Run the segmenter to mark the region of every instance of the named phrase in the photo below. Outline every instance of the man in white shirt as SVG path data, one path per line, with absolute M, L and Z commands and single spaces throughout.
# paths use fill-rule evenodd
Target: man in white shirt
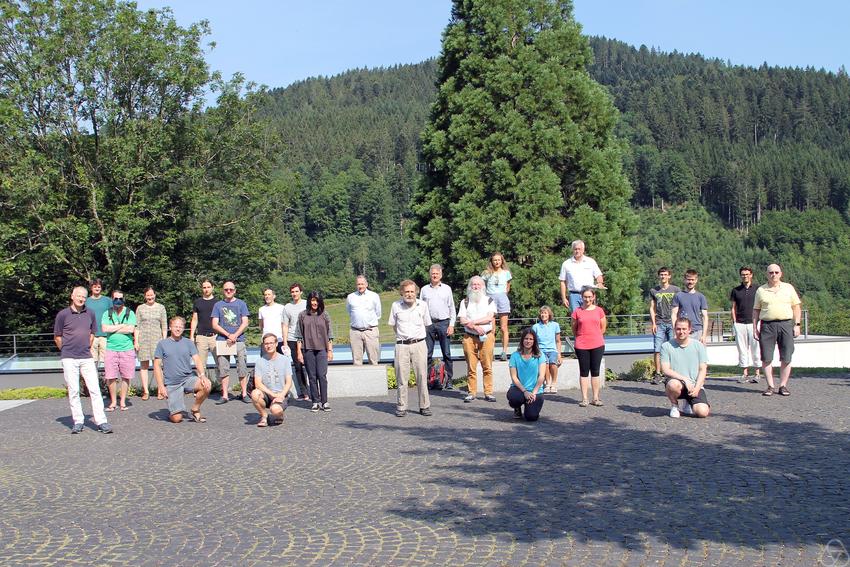
M 350 319 L 350 343 L 354 365 L 362 365 L 364 350 L 368 356 L 370 364 L 375 365 L 379 364 L 380 347 L 378 326 L 382 311 L 380 298 L 378 294 L 368 289 L 368 283 L 365 276 L 359 275 L 356 279 L 357 290 L 347 296 L 346 306 Z
M 570 313 L 582 305 L 581 290 L 586 286 L 605 289 L 603 275 L 598 265 L 594 259 L 584 255 L 585 249 L 585 243 L 581 240 L 574 240 L 571 245 L 573 256 L 563 262 L 559 278 L 562 302 L 568 309 Z
M 427 329 L 426 335 L 427 355 L 427 363 L 429 367 L 432 363 L 435 343 L 439 342 L 447 380 L 446 390 L 452 390 L 453 367 L 450 338 L 453 333 L 456 319 L 456 311 L 451 288 L 447 285 L 441 282 L 443 272 L 440 264 L 433 264 L 430 269 L 430 284 L 422 288 L 420 294 L 420 299 L 427 304 L 432 323 Z
M 493 395 L 493 375 L 492 368 L 495 337 L 493 330 L 495 320 L 496 308 L 495 302 L 484 293 L 484 280 L 479 276 L 473 276 L 469 281 L 466 298 L 462 300 L 458 314 L 458 320 L 464 326 L 463 349 L 468 368 L 468 384 L 469 394 L 464 398 L 464 402 L 469 403 L 475 400 L 477 389 L 477 368 L 480 360 L 482 370 L 485 400 L 495 403 L 496 399 Z
M 276 302 L 276 295 L 273 289 L 268 288 L 263 291 L 263 295 L 265 304 L 258 310 L 259 329 L 262 337 L 269 333 L 274 334 L 278 341 L 276 349 L 278 353 L 284 353 L 284 337 L 282 333 L 284 306 Z
M 396 416 L 402 417 L 406 416 L 408 395 L 407 388 L 408 377 L 412 367 L 416 379 L 419 401 L 419 413 L 424 416 L 432 415 L 427 384 L 427 366 L 426 329 L 432 322 L 427 305 L 423 302 L 416 299 L 417 285 L 411 280 L 403 280 L 400 285 L 401 299 L 393 303 L 389 316 L 388 323 L 394 330 L 396 337 L 394 356 L 394 364 L 398 391 Z

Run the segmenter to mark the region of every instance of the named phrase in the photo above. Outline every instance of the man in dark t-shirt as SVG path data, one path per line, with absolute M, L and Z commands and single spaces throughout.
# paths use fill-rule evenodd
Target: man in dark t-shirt
M 202 291 L 202 296 L 195 299 L 190 324 L 190 334 L 189 338 L 196 346 L 202 365 L 206 368 L 209 352 L 215 352 L 216 334 L 212 327 L 212 311 L 217 301 L 213 293 L 213 283 L 209 280 L 204 280 L 201 285 Z
M 758 383 L 760 377 L 761 359 L 759 342 L 754 338 L 753 317 L 753 307 L 758 286 L 754 285 L 752 281 L 752 269 L 746 266 L 739 268 L 739 273 L 742 283 L 731 291 L 730 295 L 732 320 L 739 358 L 739 365 L 742 369 L 741 383 L 751 382 Z M 748 375 L 748 370 L 751 366 L 755 368 L 755 375 L 751 380 Z
M 79 385 L 81 375 L 89 391 L 93 417 L 99 431 L 103 433 L 112 433 L 112 428 L 107 422 L 103 401 L 98 382 L 97 372 L 91 350 L 92 343 L 98 328 L 92 311 L 86 308 L 87 290 L 79 285 L 72 290 L 70 306 L 60 311 L 54 320 L 54 342 L 59 350 L 74 424 L 72 428 L 73 435 L 83 432 L 85 418 L 80 400 Z
M 654 336 L 654 352 L 655 372 L 650 383 L 655 384 L 663 382 L 660 359 L 661 345 L 673 339 L 673 327 L 671 315 L 673 297 L 682 290 L 677 286 L 670 284 L 671 273 L 668 267 L 661 267 L 657 272 L 660 284 L 650 290 L 650 302 L 649 309 L 652 328 L 651 329 Z

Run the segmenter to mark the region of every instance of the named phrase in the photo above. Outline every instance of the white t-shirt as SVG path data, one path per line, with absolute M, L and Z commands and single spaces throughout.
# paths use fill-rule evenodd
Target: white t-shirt
M 261 306 L 258 311 L 258 317 L 263 322 L 262 334 L 273 333 L 280 341 L 282 337 L 282 325 L 284 309 L 284 305 L 277 303 L 272 303 L 274 304 Z

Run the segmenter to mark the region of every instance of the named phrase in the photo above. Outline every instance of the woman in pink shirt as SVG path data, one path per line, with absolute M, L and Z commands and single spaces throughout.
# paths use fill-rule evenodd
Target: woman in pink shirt
M 575 337 L 575 352 L 579 362 L 580 372 L 580 384 L 582 395 L 582 400 L 579 405 L 584 408 L 589 405 L 600 406 L 604 405 L 599 398 L 601 385 L 600 370 L 601 363 L 604 352 L 604 339 L 603 335 L 607 327 L 607 321 L 603 309 L 595 304 L 596 300 L 596 294 L 593 288 L 586 286 L 581 291 L 582 305 L 572 312 L 572 330 Z M 588 402 L 588 384 L 592 386 L 593 400 Z

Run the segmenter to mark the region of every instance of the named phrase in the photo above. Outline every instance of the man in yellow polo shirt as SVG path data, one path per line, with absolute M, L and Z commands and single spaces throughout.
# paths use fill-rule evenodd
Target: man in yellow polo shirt
M 789 396 L 790 392 L 787 387 L 791 372 L 791 361 L 794 348 L 794 339 L 800 335 L 801 315 L 801 301 L 797 292 L 792 285 L 781 281 L 782 273 L 779 264 L 770 264 L 767 268 L 767 283 L 759 287 L 755 295 L 753 314 L 754 338 L 760 342 L 763 367 L 768 386 L 763 395 L 770 396 L 777 392 L 774 385 L 772 362 L 774 348 L 778 343 L 780 358 L 780 385 L 778 391 L 780 395 Z

